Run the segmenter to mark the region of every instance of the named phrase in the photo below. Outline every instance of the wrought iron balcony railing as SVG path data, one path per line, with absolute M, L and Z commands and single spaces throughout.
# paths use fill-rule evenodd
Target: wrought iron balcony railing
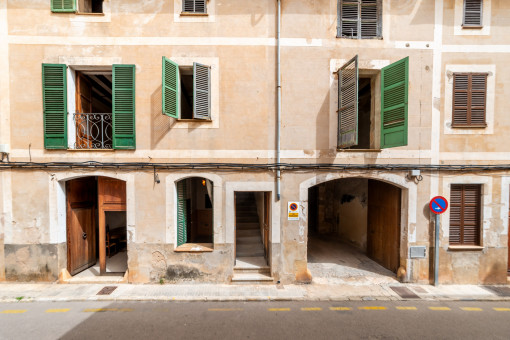
M 75 149 L 112 149 L 112 113 L 74 113 L 73 118 L 76 131 L 76 138 L 74 146 Z

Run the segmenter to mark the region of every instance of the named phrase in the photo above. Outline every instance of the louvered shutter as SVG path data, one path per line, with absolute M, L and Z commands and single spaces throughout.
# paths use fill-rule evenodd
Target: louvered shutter
M 387 148 L 407 145 L 408 133 L 408 101 L 409 67 L 409 58 L 407 57 L 386 67 L 381 70 L 381 148 Z
M 163 83 L 162 86 L 163 90 L 162 101 L 163 113 L 178 120 L 179 117 L 179 110 L 180 88 L 180 83 L 179 66 L 175 63 L 163 56 L 162 67 L 162 79 Z
M 209 66 L 203 65 L 198 63 L 194 63 L 193 66 L 193 118 L 198 119 L 211 120 L 211 100 L 210 87 L 211 82 L 210 77 L 211 74 Z
M 187 196 L 187 189 L 186 180 L 182 180 L 177 183 L 177 246 L 187 243 L 187 204 L 186 200 Z
M 477 184 L 454 184 L 451 186 L 450 211 L 450 244 L 455 245 L 480 245 L 481 219 L 481 185 Z
M 481 27 L 483 23 L 482 20 L 483 4 L 483 0 L 464 0 L 464 7 L 463 26 L 472 27 Z
M 67 100 L 66 65 L 60 64 L 42 64 L 43 115 L 44 133 L 44 145 L 46 149 L 67 149 Z
M 206 2 L 208 0 L 183 0 L 183 12 L 194 13 L 207 13 L 207 9 Z
M 51 0 L 51 11 L 54 12 L 75 12 L 76 10 L 76 1 L 74 0 Z
M 113 65 L 113 149 L 135 149 L 136 144 L 135 131 L 135 77 L 136 65 Z
M 358 57 L 357 55 L 341 67 L 338 72 L 338 139 L 337 144 L 338 148 L 345 148 L 357 145 L 358 143 L 358 87 L 359 83 L 358 64 Z
M 375 38 L 381 36 L 381 4 L 380 0 L 339 0 L 338 7 L 338 21 L 339 19 L 337 37 L 360 38 Z
M 460 73 L 454 73 L 454 82 L 453 87 L 454 91 L 453 96 L 453 116 L 452 127 L 485 127 L 486 123 L 485 119 L 486 115 L 487 76 L 487 74 Z

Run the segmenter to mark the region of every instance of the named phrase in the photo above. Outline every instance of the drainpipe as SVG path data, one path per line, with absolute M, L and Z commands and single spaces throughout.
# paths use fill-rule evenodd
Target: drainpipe
M 281 76 L 280 53 L 280 41 L 281 19 L 281 0 L 277 0 L 277 64 L 277 122 L 276 137 L 276 141 L 277 165 L 278 163 L 276 179 L 277 191 L 277 201 L 279 201 L 281 196 L 281 173 L 279 163 L 280 165 L 280 149 L 281 117 Z

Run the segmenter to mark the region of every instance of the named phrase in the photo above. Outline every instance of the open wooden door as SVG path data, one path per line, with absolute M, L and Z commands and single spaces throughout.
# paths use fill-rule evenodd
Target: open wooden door
M 95 215 L 97 191 L 96 190 L 96 182 L 94 177 L 90 177 L 71 180 L 66 183 L 67 213 L 67 268 L 70 274 L 74 275 L 88 268 L 96 263 L 96 229 Z
M 368 193 L 368 214 L 367 237 L 367 255 L 374 260 L 386 268 L 394 272 L 397 272 L 399 265 L 400 237 L 401 205 L 401 189 L 397 187 L 387 183 L 375 180 L 369 180 Z
M 76 113 L 92 113 L 92 86 L 88 80 L 84 76 L 81 72 L 77 72 L 76 75 Z M 87 115 L 75 115 L 76 143 L 77 148 L 82 149 L 92 149 L 92 142 L 91 131 L 88 129 L 93 125 L 89 124 Z
M 270 255 L 269 250 L 269 243 L 270 221 L 270 192 L 265 192 L 264 195 L 264 220 L 263 227 L 264 225 L 263 239 L 265 256 L 267 261 L 269 262 Z

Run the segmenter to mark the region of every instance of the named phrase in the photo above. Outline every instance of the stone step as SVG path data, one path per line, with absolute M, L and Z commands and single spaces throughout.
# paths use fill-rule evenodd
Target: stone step
M 236 239 L 240 237 L 247 237 L 260 235 L 260 229 L 238 229 L 236 232 Z
M 244 284 L 265 283 L 271 283 L 275 280 L 269 275 L 267 275 L 260 273 L 234 273 L 233 277 L 231 282 L 234 283 Z
M 239 244 L 257 244 L 262 243 L 262 238 L 260 234 L 259 235 L 249 236 L 238 236 L 236 239 L 236 243 Z
M 258 217 L 236 217 L 236 223 L 258 223 Z
M 251 222 L 237 222 L 236 225 L 236 229 L 239 230 L 249 230 L 253 229 L 260 230 L 260 225 L 259 223 Z
M 256 257 L 237 257 L 236 260 L 234 269 L 235 271 L 242 270 L 265 270 L 269 271 L 269 267 L 266 260 L 264 256 L 258 256 Z

